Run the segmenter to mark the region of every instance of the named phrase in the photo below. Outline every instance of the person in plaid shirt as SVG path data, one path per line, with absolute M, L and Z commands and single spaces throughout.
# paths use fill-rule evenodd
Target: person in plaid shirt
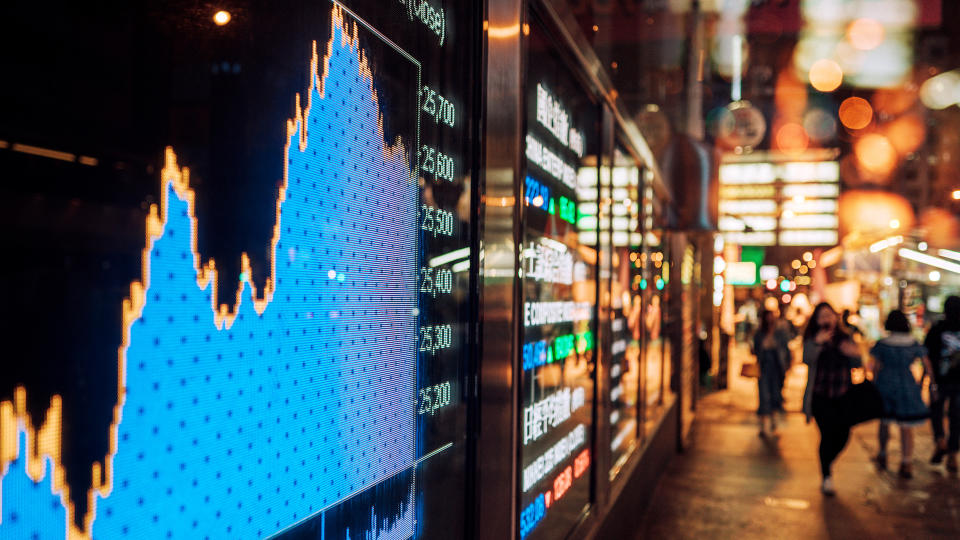
M 851 337 L 838 325 L 839 315 L 827 302 L 817 305 L 804 332 L 803 349 L 803 361 L 808 367 L 808 378 L 804 396 L 803 409 L 809 423 L 812 417 L 816 422 L 821 434 L 819 453 L 823 481 L 821 489 L 825 495 L 835 495 L 835 489 L 831 473 L 832 464 L 847 444 L 851 427 L 843 419 L 841 398 L 852 386 L 850 369 L 859 363 L 859 350 Z

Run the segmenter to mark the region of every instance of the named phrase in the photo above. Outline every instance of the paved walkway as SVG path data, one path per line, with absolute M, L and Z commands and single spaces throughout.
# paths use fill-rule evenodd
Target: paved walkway
M 918 431 L 913 480 L 902 480 L 895 474 L 899 463 L 899 436 L 895 429 L 888 452 L 893 471 L 878 473 L 870 458 L 877 453 L 876 421 L 856 427 L 849 445 L 833 467 L 838 496 L 829 499 L 821 495 L 817 448 L 819 437 L 815 424 L 807 425 L 799 411 L 807 369 L 801 364 L 791 368 L 785 391 L 787 414 L 779 426 L 779 437 L 768 442 L 758 437 L 756 381 L 734 375 L 729 390 L 709 395 L 700 402 L 690 450 L 675 458 L 658 486 L 638 538 L 745 539 L 960 538 L 960 479 L 941 468 L 927 465 L 933 446 L 928 425 Z M 731 362 L 732 373 L 739 373 L 739 359 L 747 356 L 745 348 L 739 348 Z

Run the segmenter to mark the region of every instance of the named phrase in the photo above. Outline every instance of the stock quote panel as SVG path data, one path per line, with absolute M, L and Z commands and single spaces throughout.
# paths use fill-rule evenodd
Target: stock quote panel
M 573 529 L 592 500 L 591 492 L 596 314 L 596 231 L 582 231 L 578 207 L 581 200 L 597 201 L 599 107 L 560 60 L 562 56 L 542 26 L 536 20 L 530 25 L 526 104 L 525 167 L 523 210 L 523 242 L 521 246 L 522 338 L 520 389 L 520 423 L 519 534 L 521 538 L 563 538 Z
M 4 60 L 5 84 L 0 93 L 0 168 L 4 177 L 2 218 L 18 261 L 3 270 L 14 307 L 4 313 L 9 358 L 0 381 L 0 538 L 444 538 L 464 535 L 465 385 L 469 313 L 472 93 L 479 17 L 471 3 L 416 0 L 329 2 L 226 3 L 218 12 L 206 3 L 185 0 L 79 6 L 75 3 L 13 8 L 4 21 L 6 41 L 31 36 L 32 49 Z

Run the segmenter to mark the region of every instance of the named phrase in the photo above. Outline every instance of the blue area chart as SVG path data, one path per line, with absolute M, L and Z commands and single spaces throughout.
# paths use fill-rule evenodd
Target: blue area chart
M 310 93 L 287 127 L 285 181 L 278 196 L 271 276 L 262 295 L 257 294 L 244 271 L 232 313 L 217 306 L 214 262 L 202 264 L 197 253 L 193 190 L 170 148 L 162 175 L 162 201 L 148 219 L 143 282 L 133 284 L 124 308 L 124 339 L 119 356 L 119 396 L 111 438 L 113 447 L 102 466 L 94 465 L 89 513 L 76 526 L 60 459 L 60 398 L 55 397 L 43 426 L 34 430 L 24 410 L 24 390 L 2 407 L 2 486 L 0 538 L 246 538 L 270 536 L 381 482 L 394 481 L 416 463 L 417 267 L 417 189 L 405 140 L 386 144 L 372 75 L 357 38 L 357 29 L 335 8 L 331 39 L 323 56 L 314 52 Z M 351 537 L 410 537 L 414 531 L 413 475 L 407 473 L 406 502 L 379 515 L 376 508 L 369 509 L 367 530 L 346 533 Z

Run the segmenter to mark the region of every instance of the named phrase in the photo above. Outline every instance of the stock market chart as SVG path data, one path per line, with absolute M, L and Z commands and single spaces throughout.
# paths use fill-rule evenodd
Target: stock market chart
M 190 166 L 173 146 L 164 151 L 158 203 L 148 206 L 140 274 L 123 300 L 114 373 L 116 387 L 104 458 L 90 464 L 88 489 L 72 487 L 65 472 L 71 457 L 64 439 L 78 435 L 64 419 L 64 410 L 75 405 L 55 393 L 44 411 L 28 410 L 29 385 L 18 385 L 0 407 L 0 538 L 250 538 L 283 535 L 325 538 L 411 538 L 431 530 L 423 515 L 444 496 L 450 506 L 436 528 L 449 531 L 461 519 L 453 501 L 463 493 L 454 482 L 441 487 L 433 479 L 463 466 L 461 367 L 456 360 L 466 338 L 463 321 L 469 265 L 467 229 L 456 211 L 466 173 L 460 156 L 469 143 L 459 131 L 456 94 L 429 65 L 449 43 L 446 14 L 425 2 L 394 5 L 401 25 L 422 33 L 406 49 L 346 6 L 334 2 L 328 11 L 329 39 L 304 46 L 302 61 L 309 83 L 284 126 L 282 178 L 277 191 L 265 283 L 257 288 L 250 258 L 242 254 L 235 293 L 222 299 L 218 261 L 203 257 L 197 239 L 205 224 L 196 199 L 209 194 L 193 189 Z M 404 110 L 415 122 L 392 119 L 393 110 Z

